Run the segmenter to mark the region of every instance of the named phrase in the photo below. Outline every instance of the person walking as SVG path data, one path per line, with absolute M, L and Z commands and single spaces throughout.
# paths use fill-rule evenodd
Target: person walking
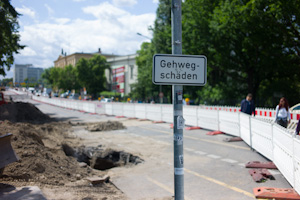
M 251 114 L 253 113 L 255 117 L 255 105 L 253 100 L 252 99 L 253 97 L 251 93 L 249 93 L 246 97 L 246 98 L 241 101 L 241 112 L 245 113 L 249 115 L 253 115 Z
M 290 113 L 289 106 L 287 99 L 284 97 L 282 97 L 279 102 L 279 103 L 276 107 L 275 122 L 280 125 L 286 128 L 287 128 L 288 123 L 290 123 L 291 117 Z
M 295 135 L 299 135 L 300 129 L 300 120 L 299 118 L 297 125 L 295 133 Z

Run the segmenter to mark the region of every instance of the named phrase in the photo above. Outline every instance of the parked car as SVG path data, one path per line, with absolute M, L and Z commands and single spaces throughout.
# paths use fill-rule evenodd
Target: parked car
M 293 112 L 300 113 L 300 103 L 299 103 L 295 105 L 290 108 L 290 111 Z
M 105 103 L 111 102 L 113 101 L 109 98 L 103 98 L 103 100 L 102 98 L 100 102 Z
M 73 94 L 69 94 L 71 95 L 67 98 L 69 99 L 78 100 L 79 98 L 79 94 L 75 93 Z
M 53 98 L 54 97 L 58 97 L 58 93 L 52 93 Z

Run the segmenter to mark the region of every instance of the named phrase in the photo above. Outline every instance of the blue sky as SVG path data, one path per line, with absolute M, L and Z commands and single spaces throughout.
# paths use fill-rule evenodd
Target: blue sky
M 53 66 L 53 61 L 57 59 L 62 49 L 69 54 L 77 52 L 84 52 L 89 53 L 96 52 L 100 47 L 103 53 L 124 55 L 136 53 L 143 41 L 149 40 L 136 34 L 138 32 L 148 37 L 152 37 L 151 32 L 147 30 L 149 26 L 153 25 L 155 18 L 155 13 L 158 6 L 158 0 L 11 0 L 11 3 L 21 15 L 18 20 L 20 26 L 19 33 L 21 36 L 20 44 L 26 45 L 26 48 L 20 51 L 20 54 L 15 54 L 15 64 L 31 64 L 35 67 L 47 68 Z M 5 78 L 9 78 L 13 76 L 13 67 L 7 74 Z M 0 79 L 4 77 L 0 76 Z

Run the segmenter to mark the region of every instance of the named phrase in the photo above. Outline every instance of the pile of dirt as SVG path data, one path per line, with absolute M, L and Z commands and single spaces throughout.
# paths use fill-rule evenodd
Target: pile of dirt
M 115 121 L 108 121 L 106 122 L 101 122 L 94 124 L 88 124 L 87 126 L 87 130 L 92 131 L 107 131 L 114 130 L 125 129 L 125 128 L 121 122 Z
M 62 185 L 66 182 L 72 182 L 88 176 L 95 175 L 95 171 L 88 166 L 84 168 L 80 167 L 79 163 L 74 158 L 66 156 L 62 148 L 61 144 L 67 136 L 68 130 L 71 127 L 65 123 L 54 122 L 41 125 L 36 125 L 25 123 L 12 123 L 8 121 L 5 121 L 0 124 L 0 135 L 8 133 L 12 133 L 13 135 L 11 143 L 16 153 L 19 157 L 20 161 L 11 164 L 6 167 L 0 180 L 19 180 L 43 183 L 43 184 Z
M 50 122 L 51 118 L 47 115 L 43 113 L 37 108 L 33 105 L 29 103 L 19 102 L 15 102 L 17 103 L 12 103 L 4 104 L 0 106 L 0 120 L 7 120 L 13 122 L 24 122 L 37 123 L 41 123 Z

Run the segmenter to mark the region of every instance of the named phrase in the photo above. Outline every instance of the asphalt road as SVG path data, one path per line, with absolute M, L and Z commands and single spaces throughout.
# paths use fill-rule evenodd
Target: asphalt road
M 135 120 L 119 119 L 102 115 L 93 115 L 76 111 L 61 108 L 29 100 L 30 102 L 34 104 L 43 112 L 51 116 L 60 120 L 68 120 L 76 122 L 90 122 L 112 120 L 120 120 L 127 126 L 127 130 L 121 130 L 102 133 L 88 133 L 79 130 L 75 133 L 79 137 L 84 137 L 91 145 L 104 144 L 137 154 L 146 161 L 142 164 L 130 167 L 114 168 L 109 172 L 112 177 L 113 183 L 127 195 L 131 199 L 150 199 L 168 197 L 173 195 L 174 180 L 173 171 L 173 141 L 172 130 L 168 124 L 154 124 L 150 122 L 143 122 Z M 184 130 L 184 189 L 185 199 L 219 200 L 223 199 L 238 200 L 243 200 L 254 199 L 253 188 L 260 187 L 292 188 L 289 184 L 278 170 L 269 170 L 275 178 L 275 180 L 268 180 L 262 183 L 255 183 L 244 164 L 250 161 L 269 161 L 257 152 L 250 149 L 248 145 L 243 142 L 224 142 L 223 139 L 230 137 L 229 135 L 223 135 L 209 136 L 205 134 L 211 130 L 200 129 L 202 130 Z

